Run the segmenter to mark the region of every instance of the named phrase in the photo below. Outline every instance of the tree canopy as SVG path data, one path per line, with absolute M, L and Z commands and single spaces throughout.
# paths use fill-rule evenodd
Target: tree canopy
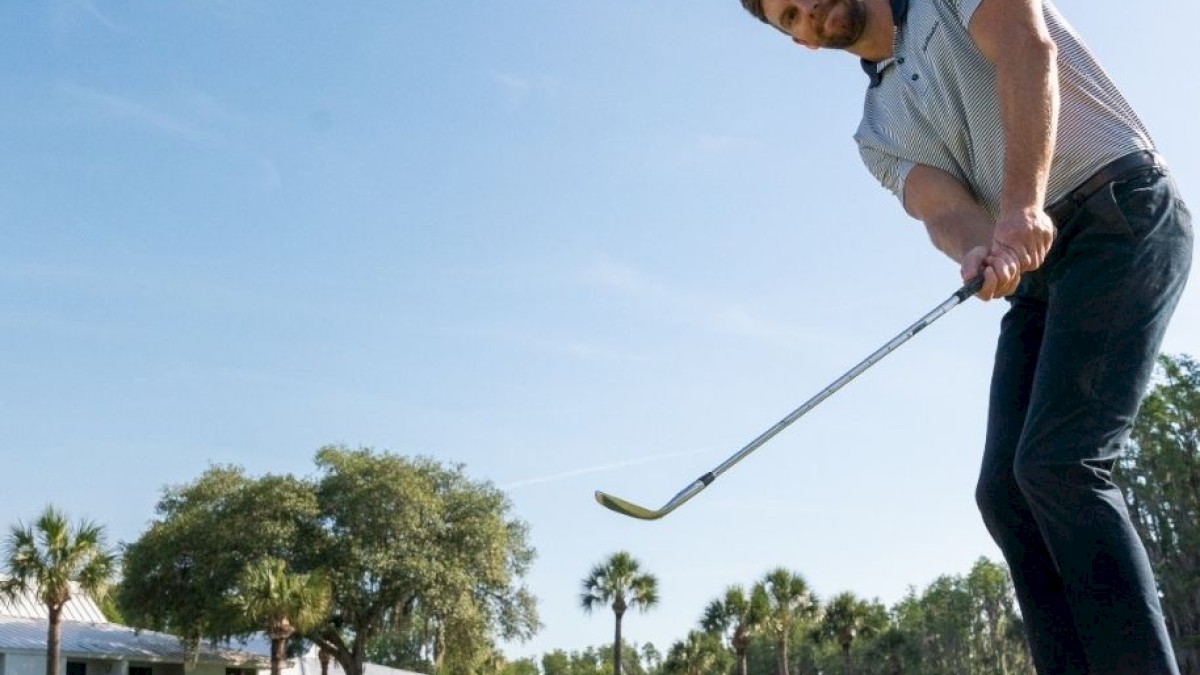
M 247 569 L 269 558 L 282 561 L 297 574 L 318 573 L 330 592 L 326 611 L 303 635 L 327 651 L 351 675 L 361 675 L 372 642 L 385 636 L 405 645 L 388 665 L 446 672 L 468 672 L 491 655 L 496 639 L 527 639 L 538 627 L 535 600 L 523 581 L 534 556 L 526 524 L 512 516 L 509 499 L 489 483 L 472 481 L 460 466 L 447 466 L 426 458 L 407 458 L 389 453 L 330 446 L 317 451 L 315 479 L 299 479 L 289 475 L 250 477 L 239 467 L 213 467 L 191 484 L 168 489 L 160 500 L 155 521 L 127 550 L 119 603 L 127 619 L 136 626 L 174 632 L 192 645 L 244 636 L 262 629 L 236 600 Z

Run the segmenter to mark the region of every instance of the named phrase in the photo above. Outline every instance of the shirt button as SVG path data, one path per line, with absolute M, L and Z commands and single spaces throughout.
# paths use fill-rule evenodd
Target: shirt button
M 904 64 L 905 62 L 905 58 L 903 57 L 899 57 L 897 60 L 898 64 Z
M 919 75 L 915 73 L 911 75 L 911 79 L 912 81 L 916 81 L 919 79 Z

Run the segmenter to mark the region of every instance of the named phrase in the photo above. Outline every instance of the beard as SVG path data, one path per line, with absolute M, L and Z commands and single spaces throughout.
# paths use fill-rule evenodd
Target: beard
M 867 20 L 867 11 L 865 0 L 832 0 L 828 6 L 827 11 L 822 15 L 819 24 L 818 37 L 820 42 L 819 46 L 832 49 L 845 49 L 856 43 L 862 36 L 865 31 Z M 839 9 L 843 10 L 843 21 L 838 21 L 829 33 L 825 32 L 825 21 L 829 14 Z

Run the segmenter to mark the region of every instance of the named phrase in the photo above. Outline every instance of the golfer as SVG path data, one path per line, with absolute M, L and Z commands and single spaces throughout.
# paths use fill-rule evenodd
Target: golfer
M 1042 675 L 1178 674 L 1151 569 L 1112 473 L 1148 382 L 1167 325 L 1184 287 L 1192 258 L 1191 219 L 1146 129 L 1076 33 L 1047 0 L 742 0 L 744 8 L 807 49 L 841 49 L 860 57 L 867 76 L 864 114 L 854 139 L 869 170 L 925 226 L 935 246 L 960 264 L 963 281 L 983 274 L 982 300 L 1006 297 L 1011 306 L 1002 320 L 993 373 L 985 448 L 976 497 L 985 522 L 1010 567 L 1036 668 Z

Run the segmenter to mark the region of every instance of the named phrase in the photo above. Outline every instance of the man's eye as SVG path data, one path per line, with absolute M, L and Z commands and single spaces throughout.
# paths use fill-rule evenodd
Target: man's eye
M 793 22 L 795 17 L 795 12 L 794 8 L 790 8 L 786 10 L 781 18 L 781 25 L 785 28 L 790 28 Z

